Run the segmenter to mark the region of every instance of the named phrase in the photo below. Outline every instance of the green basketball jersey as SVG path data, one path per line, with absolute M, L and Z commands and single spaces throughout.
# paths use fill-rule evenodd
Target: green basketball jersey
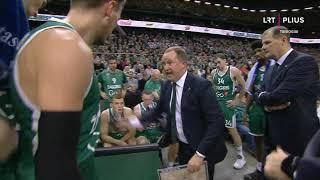
M 219 75 L 216 71 L 213 77 L 213 84 L 216 94 L 217 100 L 220 101 L 225 101 L 230 100 L 234 98 L 234 91 L 235 85 L 233 80 L 232 80 L 230 72 L 231 72 L 230 67 L 229 65 L 227 72 L 223 75 Z
M 265 69 L 266 69 L 265 66 L 260 67 L 257 71 L 257 74 L 255 80 L 253 84 L 253 93 L 257 92 L 261 89 L 261 85 L 262 85 L 264 79 Z
M 111 97 L 117 93 L 117 92 L 123 88 L 123 86 L 127 81 L 126 75 L 120 70 L 116 69 L 113 73 L 109 70 L 104 70 L 104 71 L 100 73 L 98 78 L 104 90 L 104 92 L 106 92 L 109 97 Z
M 18 152 L 19 156 L 17 166 L 21 172 L 16 172 L 21 179 L 34 180 L 34 169 L 33 158 L 37 150 L 38 144 L 38 122 L 41 116 L 41 110 L 29 100 L 24 93 L 20 85 L 17 64 L 18 58 L 16 58 L 16 62 L 14 66 L 13 80 L 14 80 L 13 86 L 11 90 L 13 104 L 17 115 L 17 122 L 20 126 L 19 137 L 19 143 Z M 87 89 L 84 100 L 81 118 L 81 124 L 79 142 L 77 149 L 77 160 L 79 165 L 94 154 L 96 143 L 100 136 L 99 131 L 100 108 L 99 105 L 99 90 L 97 78 L 93 72 L 90 84 Z M 16 57 L 18 57 L 22 51 L 32 40 L 32 39 L 45 30 L 53 28 L 65 28 L 74 31 L 73 27 L 69 24 L 60 20 L 52 20 L 40 26 L 29 33 L 21 42 Z
M 151 79 L 147 81 L 145 85 L 144 90 L 147 90 L 160 92 L 161 88 L 161 81 L 154 81 Z

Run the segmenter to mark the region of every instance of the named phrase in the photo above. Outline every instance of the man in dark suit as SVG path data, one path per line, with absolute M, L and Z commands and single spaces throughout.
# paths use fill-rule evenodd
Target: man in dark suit
M 314 58 L 309 55 L 293 50 L 290 45 L 290 36 L 287 28 L 274 26 L 265 31 L 262 36 L 263 50 L 265 51 L 267 58 L 272 58 L 276 60 L 276 64 L 266 72 L 263 89 L 257 96 L 258 101 L 264 106 L 267 113 L 267 136 L 274 150 L 276 146 L 281 146 L 282 149 L 287 152 L 294 155 L 302 156 L 307 144 L 311 138 L 319 128 L 319 120 L 316 113 L 316 104 L 317 94 L 319 90 L 319 71 L 318 66 Z M 277 110 L 272 110 L 274 106 L 280 106 L 284 105 L 284 107 Z
M 214 169 L 215 164 L 223 160 L 227 152 L 223 137 L 224 127 L 224 118 L 216 99 L 214 91 L 211 84 L 208 80 L 195 76 L 187 72 L 187 56 L 185 50 L 180 47 L 171 47 L 166 50 L 162 58 L 164 64 L 164 68 L 168 81 L 164 82 L 160 94 L 160 100 L 153 114 L 154 115 L 159 115 L 164 112 L 169 115 L 167 126 L 167 131 L 166 138 L 170 144 L 179 143 L 178 159 L 180 164 L 187 164 L 187 167 L 190 172 L 197 172 L 205 159 L 208 163 L 208 167 L 210 179 L 211 180 L 213 179 Z

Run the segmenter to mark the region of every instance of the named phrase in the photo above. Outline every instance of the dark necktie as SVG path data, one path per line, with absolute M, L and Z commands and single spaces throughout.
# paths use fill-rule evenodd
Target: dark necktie
M 172 85 L 172 97 L 170 109 L 171 119 L 171 140 L 172 144 L 176 143 L 177 142 L 176 133 L 177 135 L 176 124 L 176 113 L 175 115 L 176 109 L 176 85 L 175 81 Z
M 274 74 L 277 74 L 280 66 L 278 63 L 276 63 L 274 69 L 275 73 L 274 71 Z
M 273 68 L 272 73 L 271 81 L 273 84 L 275 80 L 278 73 L 279 68 L 279 64 L 277 63 L 276 63 Z

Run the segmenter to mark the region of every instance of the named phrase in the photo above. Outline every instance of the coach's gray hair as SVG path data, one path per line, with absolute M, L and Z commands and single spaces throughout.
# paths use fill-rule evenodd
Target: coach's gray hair
M 166 49 L 164 53 L 167 53 L 173 51 L 176 53 L 178 59 L 186 63 L 188 62 L 188 59 L 187 54 L 184 48 L 183 48 L 179 46 L 175 46 L 171 47 L 167 49 Z

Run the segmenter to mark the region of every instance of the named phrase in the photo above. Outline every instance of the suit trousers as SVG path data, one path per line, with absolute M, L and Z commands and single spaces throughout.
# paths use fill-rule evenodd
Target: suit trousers
M 195 152 L 192 147 L 188 144 L 182 143 L 184 142 L 179 141 L 179 147 L 178 156 L 179 164 L 181 165 L 188 164 L 189 160 L 192 158 L 195 153 Z M 213 180 L 214 174 L 214 170 L 215 164 L 213 163 L 207 162 L 208 167 L 209 179 L 209 180 Z

